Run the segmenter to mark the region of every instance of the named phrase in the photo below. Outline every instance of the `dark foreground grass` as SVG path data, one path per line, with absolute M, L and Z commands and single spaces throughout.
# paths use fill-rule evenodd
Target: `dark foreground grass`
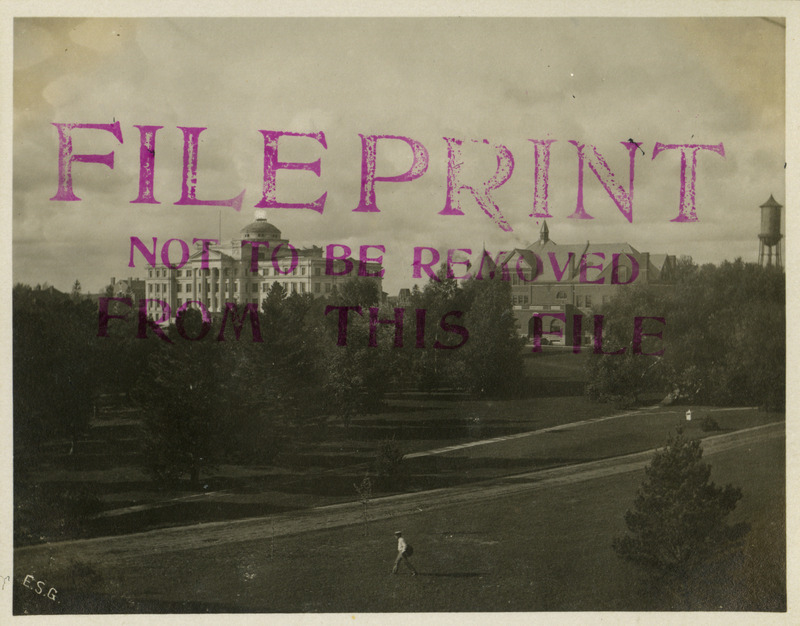
M 670 587 L 649 581 L 639 569 L 617 558 L 611 547 L 612 538 L 624 531 L 623 512 L 630 507 L 644 472 L 627 473 L 573 485 L 554 487 L 474 505 L 442 509 L 370 523 L 367 537 L 360 526 L 306 533 L 274 540 L 231 544 L 187 552 L 143 555 L 139 561 L 109 568 L 98 562 L 84 565 L 85 573 L 61 592 L 65 605 L 80 606 L 82 595 L 107 612 L 243 611 L 248 612 L 348 612 L 636 610 L 735 610 L 776 611 L 785 610 L 784 439 L 772 439 L 709 456 L 715 482 L 739 484 L 745 494 L 731 521 L 748 521 L 753 527 L 742 550 L 720 559 L 682 586 Z M 415 548 L 414 561 L 421 575 L 390 575 L 395 546 L 392 532 L 399 527 Z

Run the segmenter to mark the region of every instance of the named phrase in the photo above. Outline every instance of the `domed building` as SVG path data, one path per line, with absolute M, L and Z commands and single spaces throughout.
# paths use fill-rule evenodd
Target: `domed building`
M 199 301 L 211 314 L 224 312 L 226 303 L 254 304 L 260 308 L 274 282 L 283 286 L 289 296 L 294 293 L 323 297 L 330 294 L 334 286 L 358 276 L 362 264 L 356 259 L 347 259 L 353 269 L 348 275 L 336 276 L 345 266 L 346 260 L 335 260 L 329 274 L 323 248 L 316 246 L 309 248 L 295 248 L 278 228 L 267 221 L 265 212 L 258 211 L 254 220 L 240 230 L 239 237 L 224 244 L 208 244 L 205 253 L 201 242 L 182 267 L 167 267 L 162 264 L 149 269 L 145 280 L 149 315 L 160 319 L 165 311 L 161 301 L 169 306 L 169 317 L 173 319 L 180 308 Z M 375 281 L 381 291 L 380 263 L 365 263 L 364 271 L 368 276 L 358 279 Z
M 272 244 L 285 243 L 289 241 L 281 239 L 281 231 L 276 227 L 267 221 L 266 214 L 262 211 L 258 211 L 255 216 L 255 220 L 240 230 L 242 241 L 267 241 Z

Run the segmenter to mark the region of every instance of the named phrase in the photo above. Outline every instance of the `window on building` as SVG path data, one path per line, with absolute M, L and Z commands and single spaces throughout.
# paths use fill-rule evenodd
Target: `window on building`
M 325 286 L 325 291 L 326 293 L 330 293 L 331 289 L 331 285 L 330 283 L 326 283 Z
M 579 295 L 577 295 L 576 298 L 576 306 L 578 307 L 582 307 L 583 305 L 583 296 Z
M 316 276 L 320 276 L 321 274 L 321 268 L 316 266 L 314 274 Z
M 148 271 L 148 275 L 151 279 L 153 276 L 153 271 L 152 269 Z
M 187 293 L 192 291 L 192 284 L 187 284 L 186 287 L 186 291 Z
M 301 275 L 306 275 L 306 267 L 302 267 L 301 270 Z
M 182 270 L 178 269 L 177 271 L 176 269 L 176 275 L 177 277 L 181 277 L 182 275 Z
M 161 285 L 157 283 L 155 286 L 155 289 L 156 293 L 160 293 L 160 289 Z
M 314 284 L 314 292 L 316 293 L 320 293 L 321 289 L 321 287 L 320 283 L 316 282 Z
M 151 283 L 149 284 L 148 285 L 148 292 L 151 293 L 153 292 L 153 284 Z
M 229 274 L 229 270 L 230 269 L 226 268 L 224 269 L 223 270 L 223 276 L 227 277 Z
M 294 267 L 292 271 L 292 275 L 295 276 L 297 275 L 297 267 Z
M 299 288 L 300 292 L 303 293 L 305 292 L 305 285 L 304 283 L 300 283 Z
M 258 291 L 258 285 L 257 283 L 253 283 L 251 287 L 251 291 L 257 293 Z
M 591 295 L 586 295 L 585 298 L 585 306 L 587 307 L 591 307 L 592 305 L 592 299 Z
M 564 291 L 560 291 L 556 293 L 556 298 L 560 300 L 566 300 L 567 298 L 567 293 Z
M 179 307 L 182 305 L 182 300 L 181 298 L 177 298 L 176 302 Z
M 238 282 L 237 282 L 235 283 L 234 284 L 234 292 L 238 292 Z

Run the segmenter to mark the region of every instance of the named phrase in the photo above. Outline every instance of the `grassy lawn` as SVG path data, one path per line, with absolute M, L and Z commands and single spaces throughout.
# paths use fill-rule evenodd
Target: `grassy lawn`
M 313 532 L 275 539 L 213 546 L 189 552 L 143 555 L 139 561 L 112 567 L 99 563 L 87 564 L 83 575 L 61 593 L 65 603 L 92 600 L 111 611 L 376 612 L 449 611 L 674 610 L 780 610 L 785 606 L 784 441 L 782 437 L 708 456 L 715 482 L 741 485 L 745 495 L 730 521 L 748 521 L 753 527 L 741 552 L 716 561 L 679 591 L 648 583 L 640 570 L 618 559 L 611 548 L 612 538 L 624 531 L 623 512 L 630 507 L 644 472 L 634 472 L 507 497 L 493 502 L 448 508 L 372 522 L 365 538 L 361 525 Z M 392 532 L 399 527 L 415 548 L 414 561 L 420 576 L 390 575 L 395 544 Z
M 692 406 L 695 418 L 688 424 L 684 418 L 685 406 L 636 411 L 627 416 L 610 405 L 592 403 L 582 395 L 586 354 L 574 355 L 569 350 L 550 348 L 539 354 L 527 353 L 523 361 L 532 384 L 525 397 L 507 400 L 472 399 L 455 392 L 389 394 L 380 413 L 357 416 L 348 430 L 334 421 L 313 432 L 301 428 L 290 449 L 285 450 L 277 466 L 220 465 L 202 475 L 202 491 L 192 491 L 187 484 L 160 485 L 152 481 L 144 467 L 137 446 L 142 436 L 136 412 L 122 407 L 104 414 L 86 441 L 79 441 L 74 455 L 66 455 L 70 443 L 53 447 L 60 453 L 36 465 L 24 479 L 25 486 L 46 487 L 56 494 L 79 488 L 98 500 L 102 515 L 94 518 L 94 511 L 76 509 L 69 524 L 58 524 L 58 506 L 48 508 L 47 492 L 32 519 L 55 521 L 28 535 L 25 541 L 58 540 L 74 537 L 116 534 L 190 523 L 251 517 L 357 499 L 354 487 L 370 468 L 381 440 L 391 437 L 404 455 L 551 428 L 549 432 L 405 460 L 403 476 L 395 482 L 384 481 L 373 485 L 376 494 L 444 487 L 537 469 L 620 455 L 660 446 L 677 424 L 684 426 L 691 437 L 705 436 L 700 423 L 705 416 L 714 417 L 724 432 L 784 419 L 783 415 L 754 411 L 727 411 Z M 614 416 L 614 418 L 561 429 L 557 426 Z
M 375 484 L 376 493 L 446 487 L 521 472 L 625 454 L 660 446 L 678 423 L 694 438 L 706 435 L 699 426 L 703 416 L 712 415 L 724 432 L 783 419 L 782 415 L 748 410 L 727 411 L 692 407 L 696 418 L 687 424 L 684 419 L 685 407 L 653 409 L 564 429 L 557 426 L 577 421 L 621 414 L 608 406 L 592 404 L 580 395 L 563 398 L 531 398 L 522 400 L 492 401 L 455 399 L 431 400 L 422 412 L 431 425 L 466 414 L 474 418 L 474 436 L 451 439 L 402 439 L 415 433 L 398 428 L 397 416 L 389 413 L 362 418 L 382 422 L 387 429 L 397 428 L 396 444 L 405 454 L 509 434 L 484 431 L 481 425 L 516 420 L 515 433 L 556 427 L 548 432 L 404 461 L 404 477 L 395 484 Z M 259 467 L 219 466 L 211 476 L 204 476 L 202 493 L 174 487 L 166 489 L 151 481 L 142 467 L 128 466 L 88 469 L 43 466 L 29 479 L 62 490 L 76 485 L 99 496 L 102 510 L 113 513 L 63 527 L 51 540 L 80 536 L 100 536 L 189 523 L 250 517 L 356 499 L 353 484 L 359 482 L 369 467 L 379 440 L 349 440 L 344 430 L 338 428 L 330 434 L 331 440 L 305 443 L 304 452 L 287 467 Z M 401 397 L 401 402 L 425 405 L 426 399 Z

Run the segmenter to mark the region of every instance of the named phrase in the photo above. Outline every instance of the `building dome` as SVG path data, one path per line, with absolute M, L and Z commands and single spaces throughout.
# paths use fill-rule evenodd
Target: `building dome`
M 240 230 L 243 240 L 267 241 L 278 240 L 282 239 L 280 230 L 266 220 L 266 216 L 261 212 L 257 212 L 255 220 Z

